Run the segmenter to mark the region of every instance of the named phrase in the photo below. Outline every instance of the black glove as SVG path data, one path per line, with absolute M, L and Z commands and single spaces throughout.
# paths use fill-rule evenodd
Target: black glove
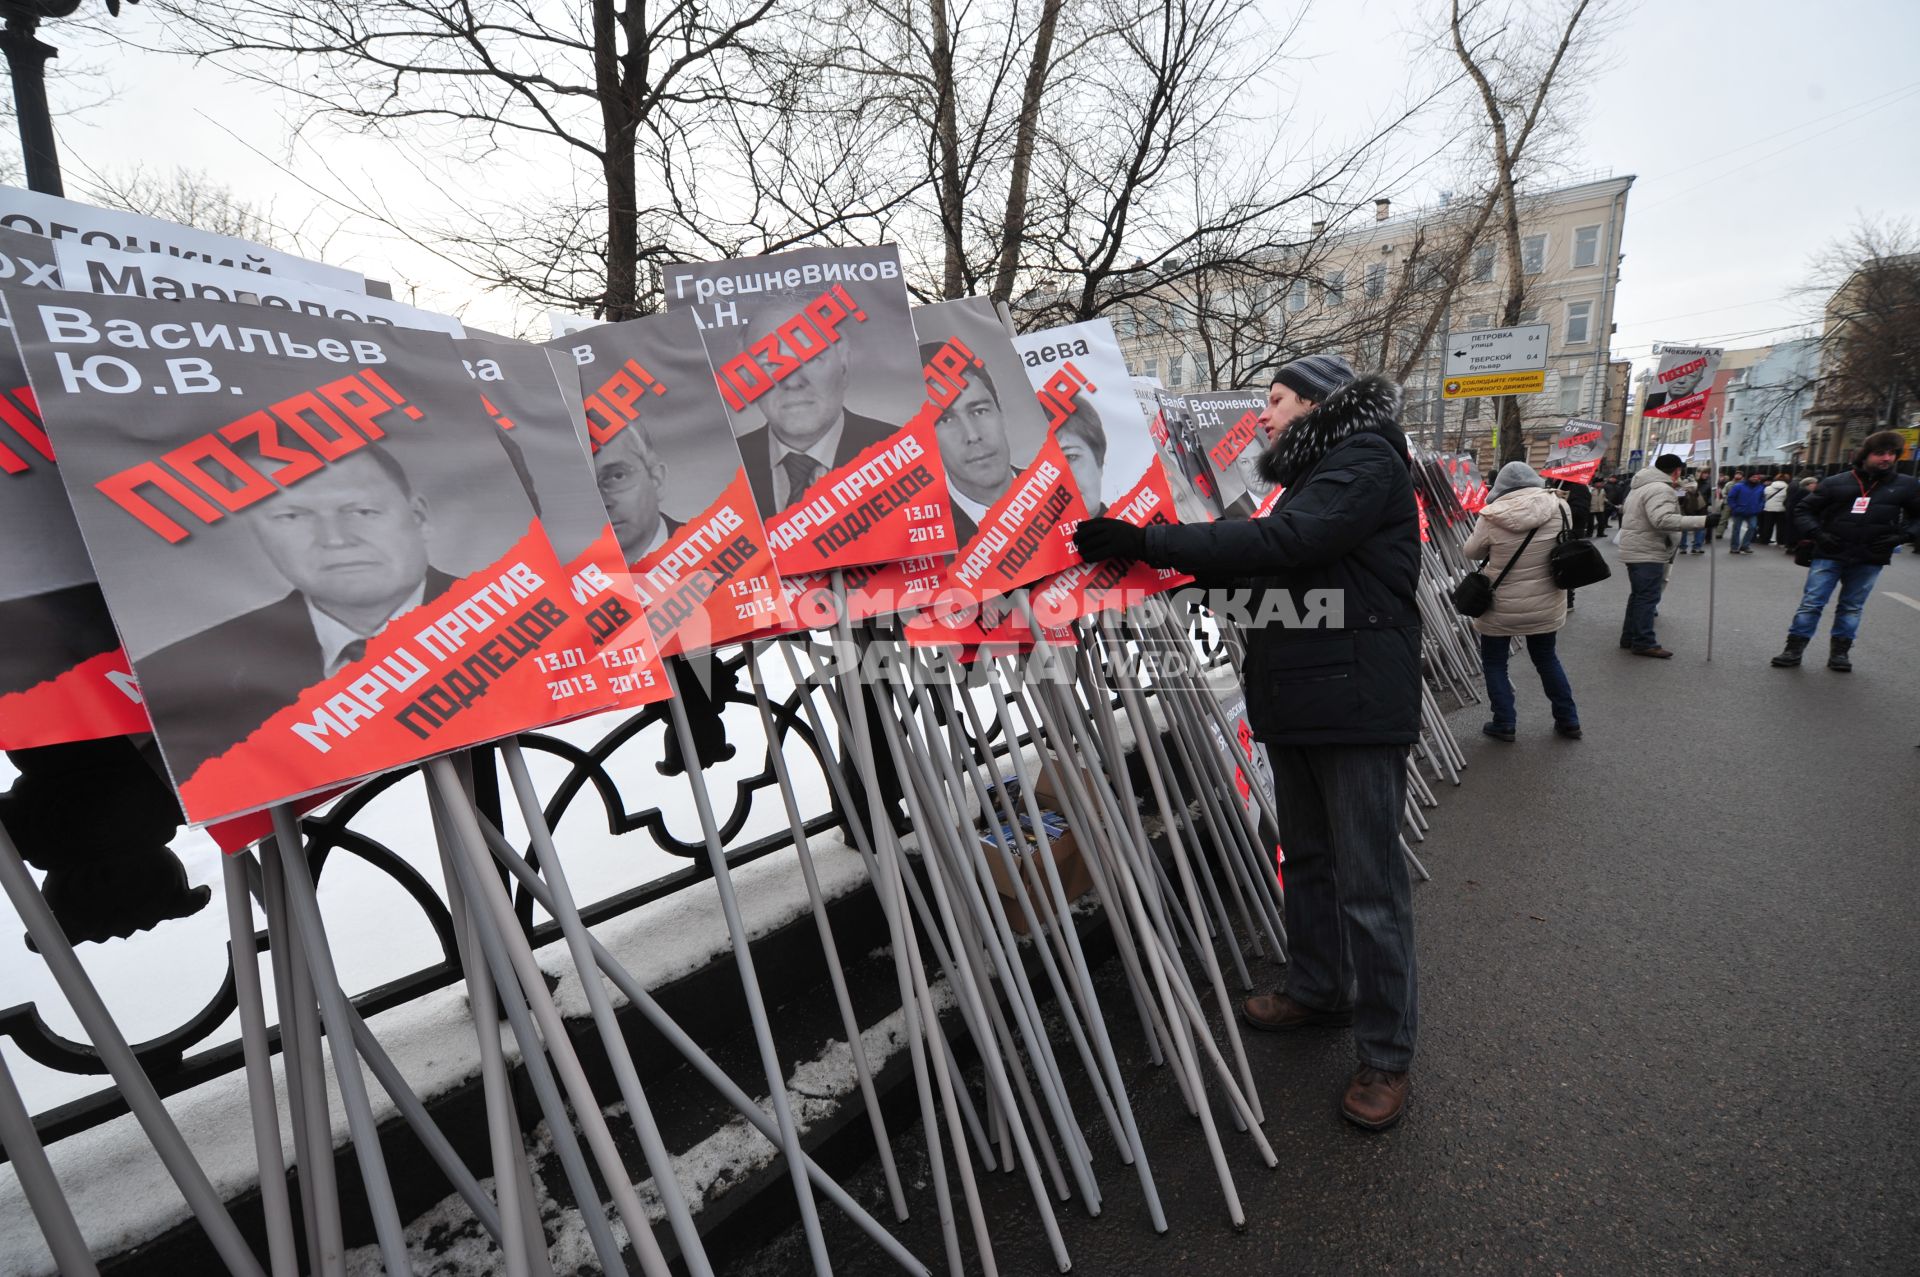
M 1095 561 L 1118 559 L 1138 560 L 1145 556 L 1145 530 L 1120 520 L 1109 518 L 1091 518 L 1080 522 L 1074 534 L 1075 546 L 1084 560 Z
M 1721 515 L 1717 512 L 1713 512 L 1705 515 L 1705 519 L 1704 530 L 1711 532 L 1717 527 L 1721 520 Z

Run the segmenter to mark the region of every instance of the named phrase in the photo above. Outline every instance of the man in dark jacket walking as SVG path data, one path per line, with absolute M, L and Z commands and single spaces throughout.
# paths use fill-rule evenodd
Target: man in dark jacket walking
M 1763 476 L 1757 471 L 1730 486 L 1726 492 L 1731 519 L 1729 554 L 1750 554 L 1755 531 L 1764 512 L 1766 501 L 1766 484 Z
M 1867 437 L 1849 469 L 1825 479 L 1793 507 L 1794 540 L 1811 550 L 1812 559 L 1799 609 L 1792 621 L 1785 649 L 1770 662 L 1775 667 L 1797 667 L 1818 626 L 1824 608 L 1837 587 L 1840 595 L 1832 623 L 1828 668 L 1841 672 L 1851 672 L 1850 649 L 1858 633 L 1861 613 L 1880 572 L 1902 540 L 1920 540 L 1920 480 L 1896 472 L 1905 441 L 1898 431 L 1886 430 Z
M 1404 1115 L 1417 1028 L 1417 996 L 1410 881 L 1400 846 L 1407 751 L 1420 732 L 1419 527 L 1405 436 L 1397 424 L 1400 389 L 1380 376 L 1359 377 L 1337 356 L 1315 354 L 1281 368 L 1269 393 L 1261 474 L 1286 492 L 1262 519 L 1140 529 L 1112 520 L 1088 520 L 1076 539 L 1088 559 L 1131 558 L 1213 579 L 1236 579 L 1289 596 L 1292 615 L 1319 620 L 1313 628 L 1273 624 L 1249 627 L 1243 671 L 1250 724 L 1271 757 L 1286 867 L 1286 917 L 1291 947 L 1285 991 L 1247 998 L 1242 1015 L 1256 1027 L 1280 1031 L 1352 1023 L 1360 1065 L 1344 1091 L 1340 1108 L 1347 1119 L 1369 1130 L 1385 1130 Z

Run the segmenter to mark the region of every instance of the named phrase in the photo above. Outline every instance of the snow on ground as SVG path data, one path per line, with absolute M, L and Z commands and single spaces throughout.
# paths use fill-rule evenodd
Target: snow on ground
M 484 1277 L 499 1271 L 498 1249 L 457 1193 L 443 1199 L 407 1227 L 408 1253 L 418 1277 Z M 705 1204 L 775 1160 L 777 1147 L 739 1115 L 674 1159 L 674 1177 L 696 1216 Z M 528 1138 L 535 1191 L 555 1273 L 598 1272 L 598 1264 L 579 1210 L 573 1205 L 553 1151 L 549 1127 L 542 1121 Z M 813 1059 L 797 1064 L 786 1083 L 788 1101 L 801 1134 L 833 1113 L 858 1084 L 848 1043 L 835 1039 Z M 896 1011 L 862 1031 L 862 1043 L 875 1072 L 907 1044 L 902 1011 Z M 378 1247 L 370 1244 L 347 1253 L 348 1277 L 376 1277 L 383 1272 Z M 649 1178 L 638 1184 L 638 1194 L 650 1221 L 658 1225 L 665 1215 L 653 1180 Z M 941 978 L 929 987 L 936 1006 L 944 1011 L 953 1005 L 952 989 Z M 602 1206 L 614 1238 L 624 1245 L 629 1239 L 615 1212 Z M 603 1110 L 616 1127 L 626 1119 L 624 1103 Z M 757 1105 L 772 1119 L 771 1100 L 761 1096 Z M 558 1184 L 567 1202 L 558 1199 L 549 1184 Z M 492 1178 L 480 1182 L 491 1193 Z

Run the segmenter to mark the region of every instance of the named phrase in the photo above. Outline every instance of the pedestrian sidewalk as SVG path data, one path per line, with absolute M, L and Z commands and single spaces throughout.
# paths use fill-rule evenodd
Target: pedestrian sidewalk
M 1516 662 L 1521 739 L 1509 746 L 1480 735 L 1484 706 L 1453 718 L 1472 763 L 1460 788 L 1446 790 L 1421 854 L 1434 879 L 1417 887 L 1422 1034 L 1409 1117 L 1397 1131 L 1370 1137 L 1337 1119 L 1334 1100 L 1353 1063 L 1344 1032 L 1247 1036 L 1280 1166 L 1268 1171 L 1217 1109 L 1250 1227 L 1232 1231 L 1200 1134 L 1166 1072 L 1145 1065 L 1136 1036 L 1116 1032 L 1172 1232 L 1152 1233 L 1132 1173 L 1117 1162 L 1090 1097 L 1081 1112 L 1106 1200 L 1102 1218 L 1089 1220 L 1076 1200 L 1055 1207 L 1078 1272 L 1581 1273 L 1908 1271 L 1920 1221 L 1920 1124 L 1904 1086 L 1920 1037 L 1912 1011 L 1920 967 L 1920 558 L 1897 555 L 1868 605 L 1851 675 L 1772 669 L 1805 574 L 1776 549 L 1729 557 L 1678 561 L 1658 625 L 1672 661 L 1638 659 L 1616 648 L 1627 581 L 1615 578 L 1581 593 L 1560 645 L 1586 730 L 1580 743 L 1557 739 L 1530 666 Z M 1036 1275 L 1054 1268 L 1021 1176 L 981 1173 L 1000 1272 Z M 939 1231 L 918 1140 L 897 1146 L 916 1216 L 899 1230 L 919 1256 L 942 1271 Z M 839 1274 L 894 1271 L 828 1219 Z M 802 1270 L 805 1248 L 790 1234 L 745 1269 L 768 1274 Z M 1131 1028 L 1123 987 L 1109 969 L 1101 991 L 1117 1030 Z M 1717 584 L 1713 662 L 1705 661 L 1709 571 Z M 878 1173 L 866 1174 L 856 1195 L 880 1209 Z

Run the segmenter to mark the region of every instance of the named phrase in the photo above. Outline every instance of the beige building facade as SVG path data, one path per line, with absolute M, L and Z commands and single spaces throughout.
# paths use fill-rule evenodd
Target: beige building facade
M 1164 310 L 1148 303 L 1113 316 L 1130 368 L 1177 390 L 1235 388 L 1234 379 L 1265 385 L 1272 366 L 1237 375 L 1219 356 L 1215 332 L 1237 323 L 1233 336 L 1245 342 L 1244 315 L 1234 313 L 1234 302 L 1267 307 L 1264 360 L 1331 348 L 1363 370 L 1408 371 L 1403 422 L 1414 439 L 1435 447 L 1471 450 L 1486 467 L 1498 456 L 1496 399 L 1441 399 L 1445 336 L 1498 327 L 1509 283 L 1505 249 L 1491 222 L 1456 267 L 1453 263 L 1478 211 L 1477 203 L 1452 199 L 1435 208 L 1395 215 L 1385 199 L 1376 202 L 1372 216 L 1322 232 L 1301 252 L 1300 269 L 1283 293 L 1250 299 L 1213 295 L 1214 332 L 1207 307 L 1172 297 Z M 1530 460 L 1543 459 L 1548 442 L 1568 416 L 1625 422 L 1625 373 L 1610 356 L 1630 176 L 1608 176 L 1528 196 L 1522 208 L 1522 273 L 1527 288 L 1521 323 L 1545 323 L 1549 330 L 1545 389 L 1519 398 Z M 1420 334 L 1437 308 L 1432 336 L 1421 342 Z

